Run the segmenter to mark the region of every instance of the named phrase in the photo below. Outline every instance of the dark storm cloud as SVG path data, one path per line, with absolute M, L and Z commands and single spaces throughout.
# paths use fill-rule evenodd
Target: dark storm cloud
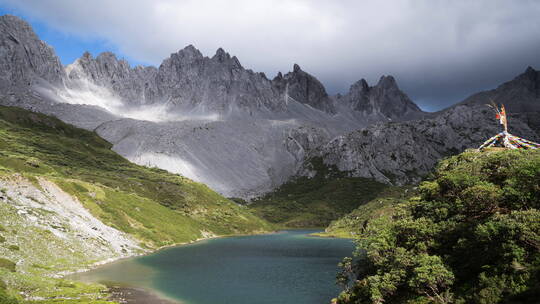
M 400 85 L 423 109 L 437 110 L 479 90 L 491 88 L 521 73 L 529 65 L 540 69 L 540 1 L 502 1 L 498 0 L 456 1 L 427 0 L 421 1 L 397 1 L 237 0 L 143 0 L 137 1 L 27 0 L 0 0 L 5 5 L 10 6 L 46 23 L 57 30 L 89 38 L 105 39 L 113 44 L 125 55 L 142 62 L 157 64 L 171 53 L 192 43 L 207 55 L 212 55 L 219 46 L 239 57 L 244 66 L 271 76 L 280 71 L 289 71 L 295 62 L 319 78 L 331 93 L 345 92 L 352 83 L 364 77 L 373 85 L 382 74 L 393 74 Z

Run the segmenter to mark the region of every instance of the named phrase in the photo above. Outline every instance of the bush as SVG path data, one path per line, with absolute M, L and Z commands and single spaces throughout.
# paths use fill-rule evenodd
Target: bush
M 9 244 L 8 249 L 14 251 L 19 251 L 20 249 L 20 247 L 16 245 L 10 245 Z
M 0 237 L 0 243 L 4 243 L 6 241 L 5 236 L 4 238 L 1 234 Z
M 73 283 L 68 281 L 59 281 L 56 285 L 56 287 L 67 288 L 74 288 L 77 286 Z
M 4 268 L 12 272 L 15 272 L 16 270 L 16 263 L 13 262 L 9 260 L 4 258 L 0 258 L 0 268 Z
M 0 289 L 0 303 L 3 304 L 18 304 L 19 302 L 16 298 L 9 296 L 4 290 Z
M 358 252 L 362 254 L 354 267 L 348 267 L 355 277 L 338 298 L 337 303 L 473 303 L 484 304 L 501 303 L 517 297 L 525 297 L 538 287 L 540 280 L 540 166 L 540 151 L 504 151 L 467 152 L 441 162 L 431 181 L 425 182 L 419 187 L 419 196 L 400 206 L 392 218 L 382 218 L 370 222 L 358 241 Z

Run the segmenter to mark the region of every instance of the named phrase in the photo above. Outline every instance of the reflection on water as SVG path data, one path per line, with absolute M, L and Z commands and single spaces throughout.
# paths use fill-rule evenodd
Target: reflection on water
M 337 271 L 337 264 L 343 257 L 351 254 L 353 247 L 351 240 L 310 237 L 305 235 L 314 231 L 285 231 L 277 234 L 214 239 L 194 244 L 167 249 L 148 256 L 133 258 L 108 265 L 89 272 L 75 275 L 71 278 L 90 282 L 107 281 L 121 282 L 134 286 L 150 288 L 169 297 L 193 304 L 219 304 L 223 303 L 246 304 L 288 304 L 307 304 L 326 303 L 340 291 L 335 285 L 335 275 Z

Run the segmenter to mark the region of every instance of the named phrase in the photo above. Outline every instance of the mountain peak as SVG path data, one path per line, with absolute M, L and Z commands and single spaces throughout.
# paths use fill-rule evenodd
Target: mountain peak
M 189 44 L 189 45 L 182 49 L 176 53 L 172 55 L 179 55 L 180 57 L 195 58 L 201 58 L 203 57 L 201 52 L 191 44 Z
M 540 72 L 536 70 L 530 66 L 528 66 L 524 73 L 521 76 L 534 82 L 535 81 L 540 78 L 538 75 L 539 73 Z
M 190 44 L 188 45 L 182 49 L 183 51 L 188 52 L 198 52 L 198 49 L 197 48 L 192 45 L 194 44 Z
M 282 90 L 286 89 L 288 97 L 289 97 L 303 104 L 306 104 L 312 107 L 328 113 L 335 113 L 335 108 L 326 91 L 322 83 L 314 76 L 302 70 L 298 64 L 293 64 L 293 71 L 288 73 L 282 77 L 281 72 L 274 79 L 274 83 Z
M 530 66 L 528 66 L 523 73 L 520 74 L 513 80 L 510 82 L 517 80 L 525 80 L 523 79 L 535 81 L 537 79 L 539 72 L 537 70 Z
M 364 113 L 365 115 L 372 116 L 382 115 L 390 119 L 397 120 L 410 118 L 411 114 L 422 112 L 415 103 L 409 99 L 407 95 L 400 90 L 394 77 L 387 75 L 380 78 L 376 86 L 370 87 L 364 78 L 354 83 L 347 94 L 343 98 L 349 102 L 352 109 Z
M 86 51 L 82 54 L 81 58 L 88 60 L 94 59 L 93 58 L 93 57 L 91 53 L 87 51 Z
M 24 20 L 16 16 L 8 14 L 0 16 L 0 22 L 5 23 L 3 24 L 9 25 L 15 27 L 20 27 L 22 26 L 27 27 L 30 29 L 31 29 L 29 24 Z
M 390 75 L 384 76 L 386 75 L 382 75 L 377 85 L 377 86 L 383 88 L 387 89 L 391 88 L 395 88 L 399 89 L 397 85 L 396 81 L 394 77 Z
M 528 66 L 525 71 L 516 77 L 512 80 L 505 83 L 498 87 L 506 90 L 510 88 L 514 89 L 523 89 L 528 91 L 533 92 L 538 96 L 540 96 L 540 71 L 536 70 L 530 66 Z
M 0 17 L 0 43 L 2 51 L 2 56 L 0 56 L 0 63 L 2 78 L 0 81 L 0 90 L 10 90 L 19 89 L 38 82 L 40 78 L 54 84 L 58 84 L 62 82 L 62 78 L 65 76 L 62 64 L 61 64 L 52 47 L 41 41 L 27 22 L 18 17 L 11 15 L 4 15 Z
M 216 51 L 215 56 L 222 56 L 228 54 L 227 51 L 226 53 L 222 47 L 219 47 Z
M 117 60 L 117 56 L 113 53 L 109 51 L 106 51 L 101 53 L 95 58 L 98 59 L 106 59 L 104 58 L 110 59 Z
M 231 58 L 230 54 L 225 51 L 224 50 L 223 48 L 219 47 L 216 51 L 215 55 L 211 58 L 214 60 L 216 60 L 220 62 L 223 62 Z
M 361 91 L 365 92 L 369 91 L 370 88 L 367 82 L 363 77 L 362 79 L 356 82 L 352 85 L 351 86 L 349 90 L 350 92 L 353 91 Z

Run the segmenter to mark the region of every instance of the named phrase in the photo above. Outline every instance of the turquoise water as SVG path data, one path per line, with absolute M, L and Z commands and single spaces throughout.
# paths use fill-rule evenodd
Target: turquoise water
M 335 283 L 337 264 L 343 257 L 351 255 L 353 244 L 350 240 L 312 237 L 306 235 L 315 231 L 284 231 L 276 234 L 213 239 L 193 244 L 163 250 L 151 255 L 134 258 L 111 264 L 86 273 L 78 275 L 74 278 L 86 281 L 111 281 L 127 283 L 136 286 L 150 288 L 167 297 L 191 304 L 308 304 L 327 303 L 340 292 Z

